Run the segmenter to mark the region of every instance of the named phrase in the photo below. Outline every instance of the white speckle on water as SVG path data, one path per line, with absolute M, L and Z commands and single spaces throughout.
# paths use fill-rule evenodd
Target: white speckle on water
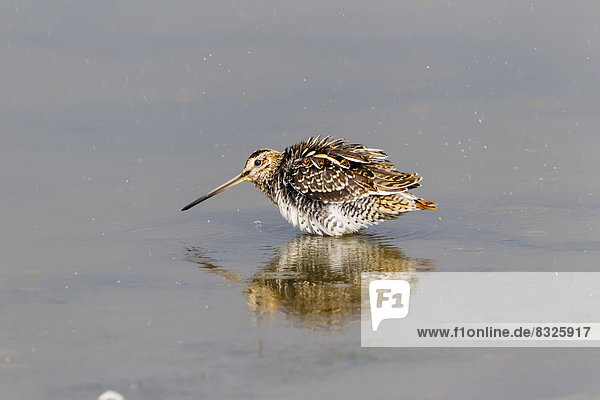
M 124 396 L 117 392 L 112 390 L 108 390 L 100 395 L 97 400 L 125 400 Z

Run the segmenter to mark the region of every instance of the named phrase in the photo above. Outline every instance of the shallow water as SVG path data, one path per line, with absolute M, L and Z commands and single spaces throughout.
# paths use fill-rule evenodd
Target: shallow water
M 593 3 L 514 3 L 385 2 L 372 5 L 327 4 L 139 2 L 109 2 L 8 4 L 0 16 L 4 48 L 0 54 L 1 84 L 0 183 L 1 188 L 0 381 L 3 397 L 20 399 L 95 398 L 106 389 L 116 390 L 129 399 L 365 397 L 370 394 L 411 398 L 487 399 L 594 398 L 600 391 L 596 377 L 598 353 L 592 349 L 360 349 L 360 271 L 497 271 L 598 270 L 600 257 L 599 133 L 599 7 Z M 259 147 L 283 148 L 313 134 L 330 134 L 386 150 L 399 170 L 420 173 L 425 179 L 415 193 L 440 205 L 440 210 L 415 212 L 344 238 L 321 238 L 302 234 L 282 219 L 276 209 L 249 184 L 240 185 L 183 214 L 180 207 L 240 172 L 247 155 Z

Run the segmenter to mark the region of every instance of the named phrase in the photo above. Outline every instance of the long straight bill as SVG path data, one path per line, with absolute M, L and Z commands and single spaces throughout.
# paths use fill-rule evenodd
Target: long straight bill
M 242 173 L 225 183 L 214 189 L 208 193 L 192 202 L 184 207 L 181 211 L 185 211 L 206 200 L 232 187 L 245 180 L 245 175 Z

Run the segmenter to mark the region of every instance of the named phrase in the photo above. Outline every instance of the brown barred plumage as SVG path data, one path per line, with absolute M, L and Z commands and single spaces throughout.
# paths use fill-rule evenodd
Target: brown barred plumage
M 241 174 L 183 208 L 184 211 L 242 181 L 250 181 L 279 207 L 281 213 L 289 222 L 307 232 L 323 235 L 339 235 L 355 232 L 362 228 L 386 219 L 392 219 L 416 209 L 437 209 L 437 204 L 417 197 L 407 191 L 420 186 L 421 177 L 417 174 L 399 172 L 387 159 L 387 154 L 382 150 L 368 148 L 360 144 L 349 144 L 342 139 L 321 138 L 317 136 L 288 147 L 282 152 L 269 149 L 259 149 L 251 154 Z

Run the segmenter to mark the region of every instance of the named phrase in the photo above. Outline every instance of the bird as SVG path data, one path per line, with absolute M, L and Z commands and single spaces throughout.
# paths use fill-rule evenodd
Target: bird
M 181 209 L 185 211 L 214 196 L 244 181 L 250 181 L 277 206 L 281 214 L 288 222 L 306 232 L 317 235 L 338 236 L 354 233 L 361 229 L 384 220 L 390 220 L 417 209 L 437 209 L 437 204 L 414 195 L 408 191 L 419 187 L 422 177 L 415 173 L 399 172 L 388 159 L 388 154 L 379 149 L 369 148 L 361 144 L 353 144 L 344 139 L 334 139 L 330 136 L 314 136 L 286 148 L 282 152 L 266 148 L 259 149 L 250 154 L 241 173 Z

